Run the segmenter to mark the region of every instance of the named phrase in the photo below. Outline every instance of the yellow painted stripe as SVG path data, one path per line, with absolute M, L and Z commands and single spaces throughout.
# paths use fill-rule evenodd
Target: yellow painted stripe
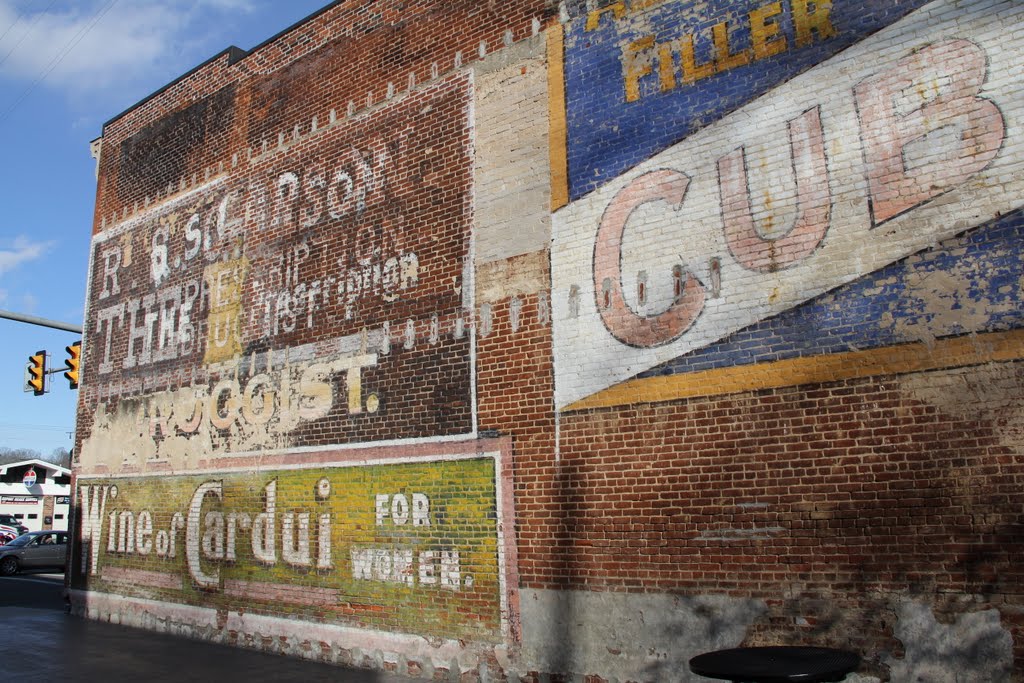
M 551 212 L 555 211 L 568 203 L 567 148 L 566 109 L 564 71 L 564 33 L 561 23 L 555 23 L 547 29 L 548 90 L 549 106 L 549 155 L 551 186 Z
M 966 366 L 998 361 L 1009 361 L 1024 358 L 1024 329 L 939 340 L 930 345 L 915 343 L 868 350 L 824 355 L 664 376 L 630 380 L 564 407 L 562 412 L 736 393 L 747 391 L 835 381 L 880 375 L 897 374 Z

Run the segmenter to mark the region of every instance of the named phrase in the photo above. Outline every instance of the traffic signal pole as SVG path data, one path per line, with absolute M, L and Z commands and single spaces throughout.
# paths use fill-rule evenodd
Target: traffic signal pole
M 7 311 L 0 310 L 0 319 L 7 319 L 16 321 L 65 331 L 81 334 L 82 330 L 81 326 L 16 313 Z
M 58 369 L 48 368 L 48 355 L 45 350 L 41 350 L 29 356 L 26 370 L 24 390 L 30 391 L 36 395 L 42 395 L 47 392 L 48 381 L 46 376 L 62 371 Z M 5 319 L 81 334 L 83 327 L 57 321 L 0 310 L 0 319 Z M 69 356 L 65 361 L 66 370 L 63 375 L 68 381 L 71 389 L 78 389 L 81 358 L 81 341 L 77 341 L 65 348 Z

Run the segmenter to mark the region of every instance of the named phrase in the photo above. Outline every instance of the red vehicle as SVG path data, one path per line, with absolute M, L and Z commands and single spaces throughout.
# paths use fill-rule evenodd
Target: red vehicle
M 14 515 L 8 514 L 0 514 L 0 527 L 4 527 L 13 529 L 17 536 L 28 532 L 28 527 L 24 526 Z

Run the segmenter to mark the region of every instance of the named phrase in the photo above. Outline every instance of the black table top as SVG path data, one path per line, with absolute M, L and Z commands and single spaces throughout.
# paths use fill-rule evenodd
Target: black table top
M 689 663 L 692 672 L 707 677 L 747 683 L 819 683 L 841 681 L 860 665 L 860 657 L 853 652 L 830 648 L 799 646 L 775 646 L 771 647 L 750 647 L 721 650 L 702 654 L 692 658 Z

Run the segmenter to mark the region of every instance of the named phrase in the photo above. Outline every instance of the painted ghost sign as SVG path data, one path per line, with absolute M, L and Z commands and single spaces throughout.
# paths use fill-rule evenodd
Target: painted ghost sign
M 864 321 L 864 313 L 821 315 L 811 330 L 799 329 L 775 346 L 742 342 L 769 321 L 823 295 L 838 296 L 866 276 L 968 230 L 1014 212 L 1023 204 L 1016 126 L 1024 108 L 1011 66 L 1024 50 L 1002 30 L 1006 22 L 1021 22 L 1019 7 L 997 13 L 985 3 L 962 4 L 939 1 L 926 6 L 705 127 L 558 212 L 554 219 L 553 282 L 557 404 L 566 408 L 634 376 L 676 375 L 684 383 L 689 360 L 731 344 L 718 360 L 725 365 L 759 363 L 823 352 L 808 345 L 833 334 L 854 348 L 915 340 L 842 332 L 851 320 Z M 990 331 L 1020 326 L 1021 320 L 982 320 L 969 330 L 947 330 L 947 334 Z M 880 324 L 894 324 L 886 299 L 878 298 Z M 998 282 L 978 280 L 970 288 L 996 293 Z M 1020 250 L 1013 241 L 992 249 Z M 753 66 L 736 64 L 728 73 Z
M 568 106 L 568 150 L 571 198 L 586 194 L 641 161 L 906 15 L 924 4 L 926 0 L 813 2 L 809 0 L 715 0 L 699 3 L 658 0 L 622 0 L 590 12 L 567 25 L 565 75 Z
M 89 390 L 95 392 L 96 407 L 84 448 L 100 460 L 126 453 L 141 462 L 170 460 L 182 465 L 197 454 L 451 436 L 472 433 L 471 327 L 464 318 L 472 308 L 471 287 L 463 287 L 470 242 L 468 87 L 464 77 L 453 77 L 421 90 L 365 118 L 337 119 L 295 142 L 283 139 L 247 159 L 235 158 L 233 168 L 99 234 L 94 242 Z M 434 202 L 435 196 L 455 194 L 461 201 Z
M 356 466 L 327 466 L 152 477 L 78 478 L 82 547 L 78 551 L 79 583 L 133 597 L 166 600 L 201 608 L 228 607 L 244 599 L 246 613 L 308 618 L 332 624 L 415 632 L 428 623 L 433 634 L 454 638 L 499 639 L 508 625 L 506 586 L 502 560 L 504 549 L 497 512 L 501 504 L 493 455 L 450 456 L 441 461 L 362 463 Z

